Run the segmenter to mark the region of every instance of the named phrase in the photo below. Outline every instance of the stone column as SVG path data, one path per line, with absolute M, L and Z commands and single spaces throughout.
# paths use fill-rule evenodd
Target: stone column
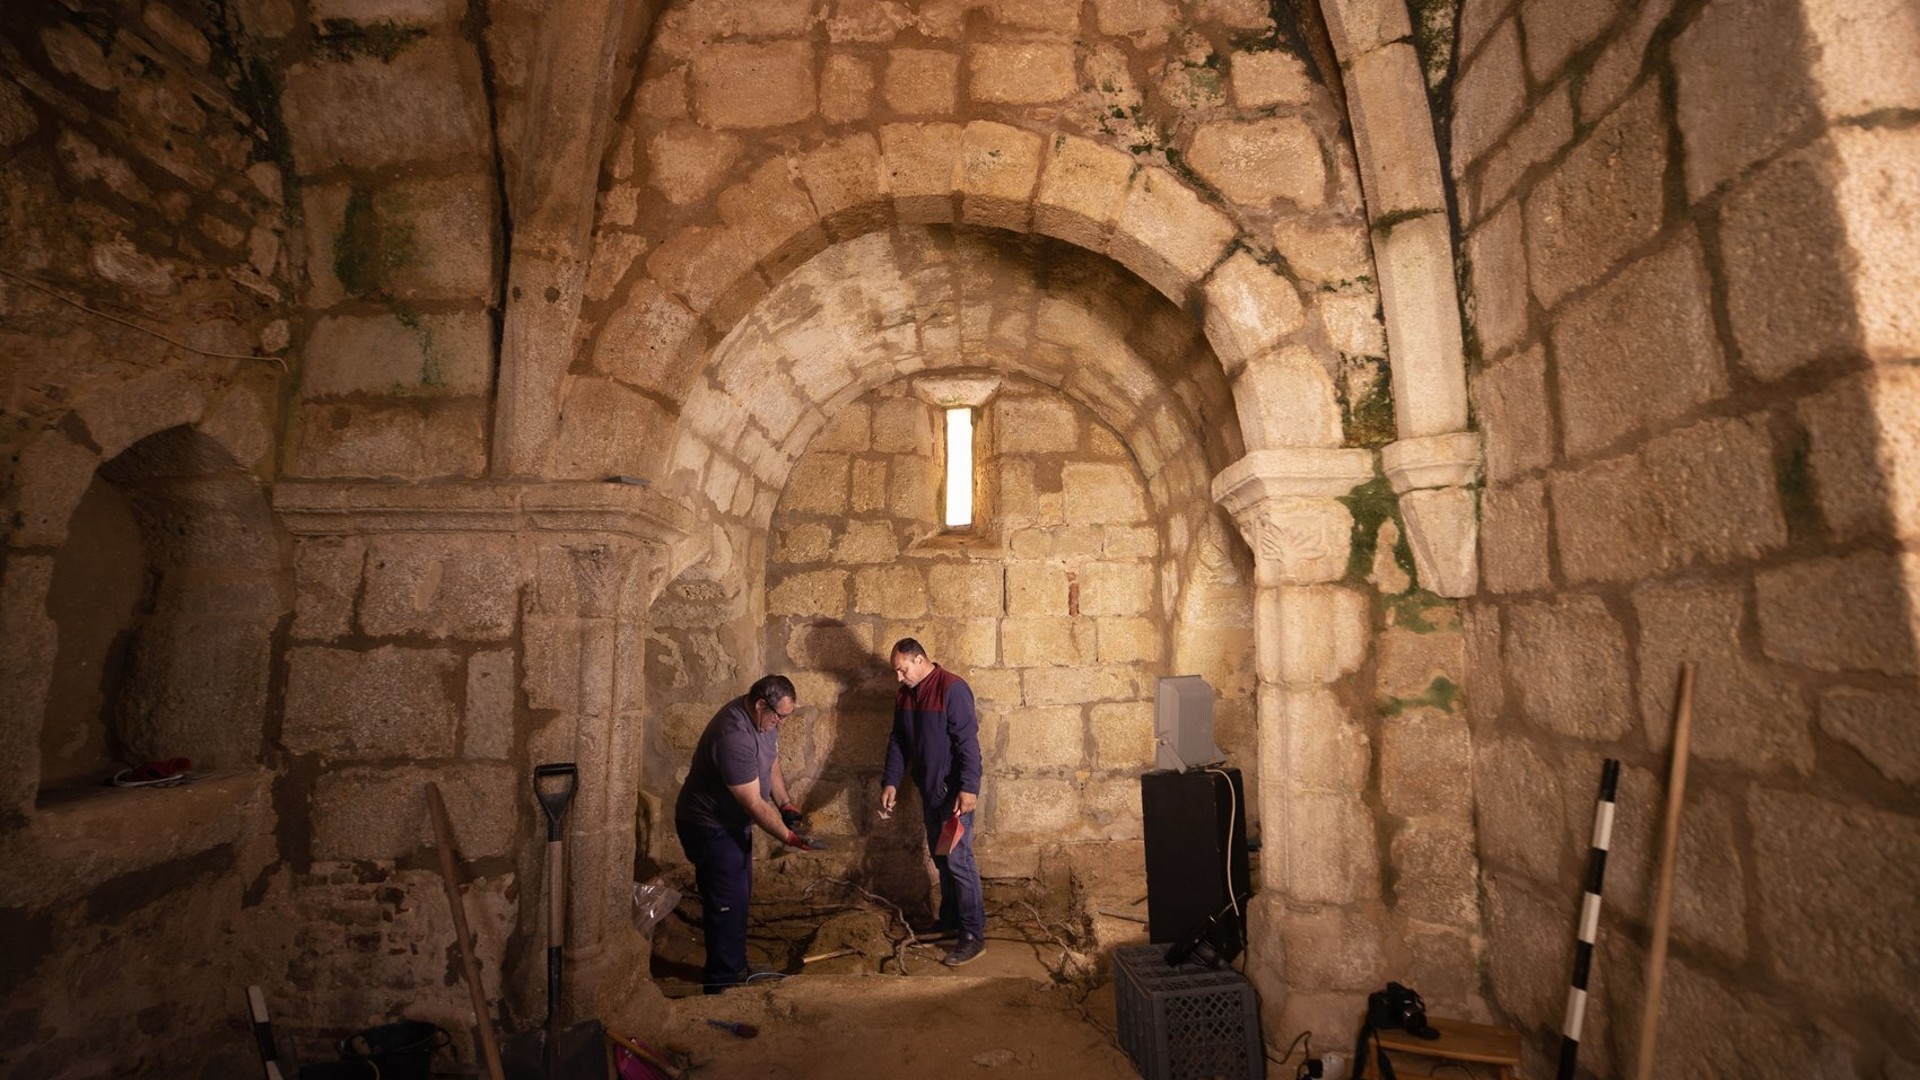
M 1281 1015 L 1298 980 L 1287 975 L 1282 944 L 1288 902 L 1346 905 L 1378 896 L 1378 863 L 1371 815 L 1360 795 L 1365 776 L 1330 766 L 1343 756 L 1326 750 L 1366 738 L 1333 697 L 1330 684 L 1357 669 L 1367 652 L 1367 600 L 1362 592 L 1337 584 L 1347 573 L 1354 520 L 1339 498 L 1375 476 L 1371 452 L 1358 449 L 1288 448 L 1255 451 L 1222 471 L 1213 482 L 1213 497 L 1233 516 L 1256 558 L 1255 637 L 1259 763 L 1258 803 L 1262 824 L 1261 875 L 1249 915 L 1249 973 L 1274 1019 Z
M 525 758 L 508 762 L 515 773 L 516 862 L 522 869 L 519 928 L 545 944 L 541 903 L 545 888 L 538 849 L 546 825 L 530 792 L 531 769 L 540 762 L 573 761 L 579 766 L 579 786 L 568 819 L 566 1014 L 581 1017 L 623 1000 L 645 979 L 645 943 L 626 919 L 633 865 L 643 679 L 639 662 L 645 615 L 667 577 L 675 548 L 688 538 L 688 516 L 682 508 L 644 489 L 620 484 L 583 482 L 538 484 L 488 483 L 430 488 L 338 483 L 282 484 L 274 499 L 291 532 L 301 537 L 428 534 L 455 548 L 466 538 L 511 536 L 521 570 L 520 637 L 526 710 L 515 722 Z M 530 988 L 539 979 L 518 972 L 508 983 Z

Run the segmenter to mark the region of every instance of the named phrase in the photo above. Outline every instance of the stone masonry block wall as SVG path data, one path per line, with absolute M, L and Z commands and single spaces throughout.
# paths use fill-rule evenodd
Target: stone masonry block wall
M 1915 797 L 1915 563 L 1911 522 L 1913 320 L 1889 315 L 1886 295 L 1915 281 L 1912 117 L 1920 102 L 1912 65 L 1885 52 L 1920 40 L 1912 14 L 1815 0 L 1761 5 L 1715 0 L 1637 4 L 1467 0 L 1450 122 L 1474 361 L 1471 389 L 1487 448 L 1480 593 L 1465 623 L 1478 850 L 1489 917 L 1486 976 L 1496 1010 L 1529 1032 L 1529 1073 L 1551 1068 L 1601 758 L 1625 760 L 1583 1070 L 1600 1077 L 1624 1072 L 1638 1050 L 1639 995 L 1677 678 L 1683 661 L 1698 664 L 1691 759 L 1658 1060 L 1664 1073 L 1900 1075 L 1920 1061 L 1912 1025 L 1857 1020 L 1911 1016 L 1919 962 L 1920 804 Z M 1861 34 L 1854 19 L 1879 17 L 1886 33 Z

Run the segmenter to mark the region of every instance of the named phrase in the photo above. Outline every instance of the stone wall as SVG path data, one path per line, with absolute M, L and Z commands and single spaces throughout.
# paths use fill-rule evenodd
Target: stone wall
M 1469 3 L 1464 4 L 1450 140 L 1475 339 L 1473 395 L 1488 444 L 1480 596 L 1469 611 L 1470 703 L 1493 1000 L 1529 1032 L 1529 1072 L 1544 1070 L 1558 1030 L 1601 758 L 1625 761 L 1583 1066 L 1597 1077 L 1625 1071 L 1636 1055 L 1653 869 L 1680 664 L 1698 664 L 1691 760 L 1659 1046 L 1663 1074 L 1904 1075 L 1920 1058 L 1911 1025 L 1916 969 L 1915 636 L 1911 507 L 1914 323 L 1915 42 L 1920 33 L 1908 5 L 1825 3 Z

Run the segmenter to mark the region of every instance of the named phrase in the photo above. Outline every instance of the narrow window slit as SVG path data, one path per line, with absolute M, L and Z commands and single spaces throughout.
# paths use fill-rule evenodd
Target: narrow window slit
M 946 428 L 945 525 L 950 528 L 967 527 L 973 523 L 973 417 L 971 408 L 952 408 L 945 410 Z

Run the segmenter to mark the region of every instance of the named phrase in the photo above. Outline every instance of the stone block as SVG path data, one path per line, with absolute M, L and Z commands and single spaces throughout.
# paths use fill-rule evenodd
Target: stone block
M 1527 1027 L 1555 1028 L 1565 1003 L 1568 973 L 1572 970 L 1574 911 L 1572 902 L 1561 897 L 1563 890 L 1555 889 L 1552 900 L 1541 899 L 1526 882 L 1506 873 L 1486 874 L 1488 930 L 1488 977 L 1495 1004 Z
M 1478 227 L 1467 241 L 1466 255 L 1471 271 L 1472 295 L 1472 318 L 1483 354 L 1488 358 L 1495 358 L 1520 344 L 1526 336 L 1528 319 L 1528 274 L 1521 230 L 1522 219 L 1519 204 L 1511 204 Z
M 1920 880 L 1920 824 L 1913 817 L 1829 801 L 1821 797 L 1754 787 L 1749 802 L 1759 900 L 1759 929 L 1772 947 L 1771 968 L 1775 978 L 1791 983 L 1814 1001 L 1839 1009 L 1866 996 L 1909 1016 L 1920 1010 L 1920 984 L 1915 981 L 1915 957 L 1920 957 L 1920 921 L 1899 915 L 1910 910 Z
M 1622 737 L 1632 726 L 1629 668 L 1624 630 L 1602 600 L 1594 596 L 1568 595 L 1551 602 L 1516 604 L 1508 609 L 1508 632 L 1505 652 L 1510 676 L 1517 691 L 1523 716 L 1546 731 L 1578 739 L 1609 741 Z
M 1009 615 L 1063 616 L 1069 613 L 1069 580 L 1067 571 L 1058 566 L 1015 562 L 1006 566 L 1007 610 Z
M 721 192 L 716 203 L 721 217 L 769 277 L 777 280 L 828 246 L 812 203 L 796 181 L 789 160 L 776 158 L 755 169 L 743 183 L 732 185 Z
M 1501 635 L 1501 609 L 1490 604 L 1466 605 L 1462 622 L 1466 645 L 1465 678 L 1466 700 L 1469 718 L 1477 730 L 1504 712 L 1506 701 L 1504 666 L 1500 658 Z
M 1510 480 L 1550 464 L 1554 455 L 1554 433 L 1552 415 L 1547 396 L 1545 355 L 1537 346 L 1478 373 L 1472 382 L 1475 405 L 1485 439 L 1485 466 L 1488 480 L 1496 482 Z
M 890 522 L 853 520 L 848 522 L 845 532 L 833 546 L 834 561 L 844 565 L 892 562 L 901 556 L 901 546 Z
M 1135 173 L 1118 218 L 1108 253 L 1178 304 L 1185 301 L 1188 290 L 1219 261 L 1237 232 L 1230 218 L 1206 203 L 1169 172 L 1148 166 Z
M 1773 666 L 1748 657 L 1743 641 L 1748 640 L 1744 590 L 1719 586 L 1649 587 L 1634 596 L 1641 636 L 1638 650 L 1641 712 L 1650 744 L 1659 749 L 1670 742 L 1678 675 L 1684 661 L 1697 664 L 1692 735 L 1693 753 L 1703 759 L 1728 762 L 1757 774 L 1777 770 L 1808 773 L 1814 764 L 1810 709 L 1799 686 L 1778 677 Z
M 1057 837 L 1075 830 L 1081 823 L 1077 788 L 1056 778 L 1032 779 L 996 776 L 991 782 L 991 835 L 1043 835 Z
M 651 386 L 683 369 L 704 348 L 706 341 L 698 316 L 650 280 L 644 279 L 634 285 L 626 302 L 604 323 L 592 349 L 595 369 L 634 385 Z
M 999 615 L 1005 609 L 1005 571 L 999 563 L 935 564 L 929 571 L 929 587 L 934 615 L 968 616 Z
M 1248 445 L 1263 448 L 1303 446 L 1332 447 L 1343 442 L 1342 420 L 1327 367 L 1305 346 L 1286 346 L 1250 360 L 1233 378 L 1234 404 Z
M 977 120 L 965 125 L 956 185 L 961 194 L 961 219 L 970 224 L 1025 232 L 1028 226 L 1044 143 L 1040 135 L 1003 124 Z
M 393 405 L 339 404 L 305 407 L 296 421 L 295 445 L 288 471 L 289 476 L 410 480 L 479 476 L 485 467 L 485 432 L 488 419 L 483 401 L 463 400 L 423 409 L 413 402 Z
M 301 392 L 308 400 L 361 393 L 404 395 L 469 395 L 485 393 L 491 385 L 492 337 L 488 316 L 478 313 L 414 316 L 405 321 L 395 316 L 327 316 L 319 320 L 307 342 Z
M 1372 744 L 1365 727 L 1343 707 L 1337 697 L 1327 688 L 1269 689 L 1260 694 L 1263 702 L 1277 707 L 1278 733 L 1284 742 L 1267 735 L 1263 739 L 1284 746 L 1289 779 L 1295 789 L 1331 793 L 1349 793 L 1366 788 L 1372 761 Z
M 1139 694 L 1138 677 L 1126 668 L 1113 665 L 1030 669 L 1022 672 L 1023 696 L 1028 705 L 1040 706 L 1136 700 Z
M 1036 105 L 1062 100 L 1077 91 L 1073 46 L 1063 42 L 1032 41 L 995 43 L 975 45 L 968 50 L 968 89 L 973 102 L 1010 105 Z
M 1271 235 L 1276 252 L 1283 258 L 1289 271 L 1300 280 L 1343 287 L 1352 285 L 1374 274 L 1369 235 L 1358 221 L 1323 224 L 1288 215 L 1275 223 Z
M 1526 99 L 1525 77 L 1516 19 L 1503 19 L 1486 45 L 1469 61 L 1455 83 L 1452 134 L 1452 174 L 1461 178 L 1468 166 L 1483 156 L 1517 119 Z
M 1473 191 L 1472 217 L 1479 218 L 1489 209 L 1501 205 L 1529 171 L 1549 160 L 1573 142 L 1574 126 L 1571 85 L 1563 82 L 1541 98 L 1500 148 L 1489 154 Z
M 848 573 L 842 570 L 819 570 L 789 575 L 776 583 L 770 582 L 766 601 L 768 615 L 841 616 L 847 609 Z
M 1151 527 L 1106 526 L 1101 529 L 1102 539 L 1100 553 L 1111 559 L 1151 559 L 1160 555 L 1160 539 L 1157 530 Z
M 830 526 L 820 523 L 796 523 L 779 525 L 773 530 L 773 559 L 787 563 L 812 563 L 824 561 L 828 558 L 833 540 L 833 531 Z
M 1080 707 L 1068 705 L 1018 710 L 1010 715 L 1005 724 L 1006 740 L 1000 760 L 1006 766 L 1023 773 L 1039 770 L 1068 770 L 1080 767 L 1086 756 L 1086 740 L 1083 711 Z
M 426 803 L 425 784 L 432 780 L 441 790 L 460 857 L 471 860 L 508 857 L 513 854 L 520 778 L 518 770 L 506 765 L 460 765 L 434 769 L 354 767 L 323 772 L 316 781 L 312 798 L 312 853 L 317 859 L 396 860 L 412 856 L 432 840 Z
M 470 47 L 456 39 L 431 37 L 411 45 L 387 59 L 363 58 L 344 63 L 296 64 L 287 69 L 281 106 L 297 171 L 310 176 L 338 166 L 368 170 L 420 161 L 446 162 L 464 160 L 477 167 L 485 165 L 490 142 L 480 104 L 484 99 Z
M 1153 620 L 1139 617 L 1105 617 L 1098 620 L 1098 636 L 1097 655 L 1101 663 L 1130 663 L 1157 664 L 1161 658 L 1163 650 L 1161 630 Z
M 1894 0 L 1849 1 L 1827 0 L 1805 5 L 1803 12 L 1809 38 L 1818 45 L 1812 59 L 1813 80 L 1820 95 L 1823 113 L 1829 118 L 1862 117 L 1882 109 L 1911 108 L 1920 103 L 1920 77 L 1910 60 L 1920 46 L 1920 20 L 1910 5 Z
M 851 494 L 851 511 L 857 514 L 884 513 L 888 507 L 889 464 L 885 461 L 855 460 L 852 465 Z
M 1586 454 L 1665 421 L 1682 417 L 1701 404 L 1725 394 L 1728 384 L 1714 329 L 1704 258 L 1690 234 L 1684 241 L 1634 263 L 1613 281 L 1569 307 L 1553 327 L 1552 337 L 1564 438 L 1569 456 Z
M 1203 123 L 1194 134 L 1185 156 L 1195 172 L 1230 201 L 1252 209 L 1265 209 L 1276 200 L 1286 200 L 1293 209 L 1310 210 L 1323 205 L 1326 195 L 1326 171 L 1319 141 L 1303 119 L 1295 117 L 1278 117 L 1251 121 L 1221 120 Z
M 1383 929 L 1378 919 L 1333 908 L 1322 908 L 1314 911 L 1291 913 L 1284 922 L 1282 933 L 1289 982 L 1300 989 L 1362 991 L 1377 989 L 1386 980 L 1387 960 Z
M 821 78 L 820 105 L 822 117 L 830 123 L 839 124 L 856 122 L 868 117 L 874 98 L 875 82 L 871 63 L 844 53 L 835 52 L 829 56 Z
M 1755 162 L 1771 156 L 1818 116 L 1818 106 L 1808 74 L 1813 51 L 1798 10 L 1745 0 L 1718 0 L 1708 4 L 1675 40 L 1671 49 L 1676 80 L 1676 113 L 1686 155 L 1687 193 L 1696 201 Z
M 721 42 L 705 45 L 693 55 L 691 75 L 692 104 L 696 115 L 708 127 L 723 129 L 758 129 L 784 126 L 806 120 L 816 112 L 813 47 L 806 41 L 776 41 L 764 43 Z
M 1206 282 L 1204 318 L 1208 339 L 1231 377 L 1253 357 L 1277 345 L 1302 326 L 1306 317 L 1295 284 L 1279 273 L 1258 263 L 1250 253 L 1242 251 L 1229 258 Z
M 1472 827 L 1463 820 L 1459 823 L 1409 822 L 1400 829 L 1391 842 L 1390 855 L 1395 874 L 1392 908 L 1399 916 L 1477 932 L 1480 928 L 1479 875 Z
M 1920 640 L 1920 623 L 1907 599 L 1916 573 L 1911 558 L 1865 550 L 1849 556 L 1800 560 L 1758 573 L 1755 578 L 1761 643 L 1764 653 L 1772 659 L 1820 671 L 1871 671 L 1897 676 L 1916 674 L 1916 640 Z
M 948 223 L 955 219 L 952 195 L 960 150 L 961 126 L 952 124 L 889 124 L 881 128 L 881 143 L 887 174 L 887 183 L 898 219 L 912 223 Z
M 1351 904 L 1376 898 L 1380 891 L 1380 868 L 1374 820 L 1365 803 L 1350 794 L 1301 793 L 1289 800 L 1292 818 L 1286 831 L 1290 898 L 1304 904 Z
M 1155 704 L 1149 701 L 1097 704 L 1090 709 L 1091 746 L 1094 762 L 1098 768 L 1112 770 L 1129 770 L 1145 768 L 1153 764 L 1156 755 L 1154 730 Z
M 1550 477 L 1549 488 L 1561 571 L 1572 581 L 1633 580 L 1691 564 L 1715 564 L 1757 556 L 1786 544 L 1787 533 L 1774 472 L 1770 437 L 1757 421 L 1708 420 L 1654 439 L 1637 455 L 1608 460 Z
M 1041 175 L 1034 205 L 1034 230 L 1093 251 L 1105 251 L 1109 233 L 1125 200 L 1134 163 L 1127 153 L 1081 138 L 1056 133 Z
M 1865 354 L 1878 363 L 1900 363 L 1920 354 L 1920 317 L 1911 301 L 1920 286 L 1920 274 L 1909 257 L 1920 241 L 1920 183 L 1915 183 L 1911 164 L 1920 149 L 1920 135 L 1910 129 L 1844 128 L 1833 133 L 1842 173 L 1835 200 L 1844 219 L 1855 263 L 1852 277 Z
M 1534 82 L 1542 84 L 1549 83 L 1571 56 L 1593 42 L 1612 22 L 1621 6 L 1619 0 L 1601 0 L 1597 2 L 1573 5 L 1555 3 L 1550 0 L 1525 0 L 1519 11 L 1527 46 L 1527 63 Z
M 510 649 L 476 651 L 468 657 L 461 753 L 467 759 L 504 759 L 510 756 L 514 743 L 517 688 L 515 653 Z
M 1063 508 L 1068 525 L 1134 524 L 1149 521 L 1145 502 L 1144 484 L 1129 463 L 1110 464 L 1069 462 L 1061 468 Z
M 646 260 L 646 271 L 666 289 L 704 317 L 710 325 L 729 326 L 740 318 L 766 288 L 755 272 L 755 259 L 740 233 L 729 227 L 696 226 L 680 230 L 663 241 Z
M 329 306 L 350 295 L 421 300 L 477 299 L 491 295 L 496 271 L 493 254 L 498 213 L 489 181 L 478 174 L 451 178 L 384 183 L 377 188 L 333 186 L 311 187 L 302 193 L 309 249 L 310 303 Z
M 614 475 L 647 475 L 667 455 L 666 439 L 672 435 L 671 423 L 659 398 L 641 393 L 611 379 L 585 376 L 568 378 L 560 406 L 566 422 L 561 425 L 551 467 L 556 478 L 601 480 Z
M 808 453 L 795 463 L 782 496 L 782 510 L 789 514 L 844 515 L 849 509 L 849 460 L 846 455 L 835 453 Z
M 1323 586 L 1278 586 L 1262 590 L 1255 600 L 1260 632 L 1256 637 L 1259 670 L 1290 685 L 1330 683 L 1358 669 L 1367 652 L 1370 637 L 1368 596 L 1358 590 L 1329 585 Z
M 286 714 L 281 741 L 292 754 L 315 753 L 332 760 L 447 758 L 454 754 L 461 660 L 449 650 L 387 646 L 362 653 L 314 646 L 289 651 Z
M 1387 43 L 1408 37 L 1412 32 L 1407 12 L 1397 5 L 1368 3 L 1364 0 L 1335 0 L 1322 9 L 1329 33 L 1337 53 L 1343 63 L 1349 63 Z
M 1098 827 L 1098 836 L 1107 841 L 1139 841 L 1143 834 L 1140 788 L 1136 777 L 1125 777 L 1111 780 L 1090 779 L 1082 787 L 1083 816 Z M 1077 879 L 1082 875 L 1081 856 L 1077 856 L 1074 871 Z M 1130 862 L 1135 867 L 1144 863 L 1144 855 L 1137 855 Z M 1138 935 L 1144 939 L 1144 928 L 1135 927 L 1142 932 Z
M 1515 593 L 1544 590 L 1550 587 L 1549 530 L 1543 484 L 1537 480 L 1524 480 L 1511 485 L 1495 485 L 1482 491 L 1481 554 L 1482 578 L 1494 593 Z
M 889 51 L 882 86 L 882 94 L 889 108 L 896 114 L 904 116 L 949 114 L 954 112 L 958 90 L 959 55 L 950 51 L 909 48 L 897 48 Z
M 1402 439 L 1464 431 L 1468 418 L 1462 337 L 1449 224 L 1444 214 L 1430 214 L 1375 231 L 1375 258 L 1380 278 L 1382 311 L 1389 338 L 1396 351 L 1392 369 L 1397 433 Z
M 877 140 L 872 134 L 860 133 L 814 149 L 800 158 L 798 165 L 799 173 L 829 235 L 836 239 L 849 239 L 871 232 L 887 221 L 886 205 L 883 199 L 884 164 Z
M 1403 817 L 1446 816 L 1462 821 L 1467 820 L 1473 807 L 1471 740 L 1465 717 L 1432 709 L 1413 709 L 1384 719 L 1381 726 L 1380 782 L 1383 804 L 1389 812 Z
M 934 446 L 933 411 L 916 399 L 902 398 L 880 401 L 875 405 L 872 417 L 872 449 L 877 452 L 931 457 Z
M 295 615 L 292 632 L 295 639 L 328 640 L 345 636 L 350 631 L 353 603 L 359 591 L 366 544 L 362 538 L 302 538 L 295 548 Z
M 854 611 L 863 614 L 876 614 L 896 618 L 919 618 L 928 613 L 928 598 L 925 580 L 919 570 L 913 567 L 896 565 L 858 569 L 853 575 Z
M 1303 60 L 1285 51 L 1284 50 L 1236 51 L 1230 55 L 1229 74 L 1234 104 L 1244 111 L 1276 106 L 1306 105 L 1312 100 L 1316 86 Z
M 377 638 L 416 635 L 477 640 L 501 640 L 512 634 L 519 605 L 520 565 L 511 540 L 505 537 L 416 535 L 377 537 L 369 547 L 359 620 L 362 631 Z
M 1848 687 L 1836 687 L 1819 694 L 1819 726 L 1826 735 L 1853 748 L 1878 771 L 1892 781 L 1910 786 L 1920 782 L 1920 702 L 1909 695 L 1884 693 Z
M 1073 403 L 1066 398 L 1052 395 L 1027 397 L 1007 395 L 997 399 L 989 405 L 1001 454 L 1034 454 L 1071 452 L 1078 448 L 1080 439 L 1080 420 Z
M 1009 666 L 1036 667 L 1085 664 L 1095 659 L 1096 631 L 1090 620 L 1053 617 L 1029 618 L 1010 617 L 1000 620 L 999 627 L 1002 660 Z
M 1553 171 L 1538 183 L 1524 201 L 1530 279 L 1534 295 L 1549 309 L 1577 288 L 1597 280 L 1629 252 L 1657 234 L 1664 218 L 1664 178 L 1667 166 L 1667 126 L 1660 114 L 1659 86 L 1648 83 L 1586 135 Z
M 1355 146 L 1365 184 L 1367 213 L 1374 220 L 1445 210 L 1446 196 L 1434 166 L 1439 162 L 1434 133 L 1434 110 L 1428 99 L 1419 56 L 1410 42 L 1395 42 L 1361 56 L 1350 58 L 1345 73 Z
M 1156 570 L 1149 565 L 1140 563 L 1090 563 L 1078 570 L 1079 614 L 1096 616 L 1139 616 L 1151 614 L 1155 608 Z

